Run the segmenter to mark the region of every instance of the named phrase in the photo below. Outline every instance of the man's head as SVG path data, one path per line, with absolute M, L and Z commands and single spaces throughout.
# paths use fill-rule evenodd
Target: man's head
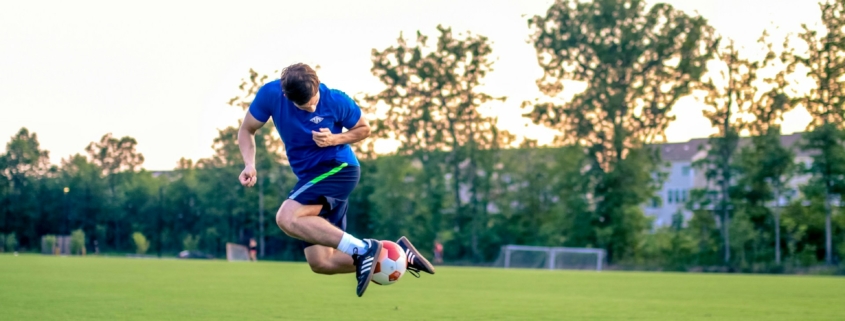
M 284 95 L 290 100 L 299 108 L 306 111 L 313 112 L 316 110 L 316 106 L 319 100 L 319 86 L 320 82 L 316 73 L 311 67 L 306 64 L 301 63 L 297 63 L 284 68 L 281 75 L 281 84 Z

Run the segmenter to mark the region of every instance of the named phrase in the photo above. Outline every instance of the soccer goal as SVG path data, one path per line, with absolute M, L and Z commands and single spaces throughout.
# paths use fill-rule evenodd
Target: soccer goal
M 70 255 L 70 236 L 56 235 L 46 235 L 41 237 L 41 249 L 42 254 L 55 255 Z
M 226 256 L 228 261 L 249 261 L 250 259 L 248 250 L 246 246 L 234 243 L 226 243 Z
M 591 270 L 601 271 L 606 255 L 605 250 L 601 249 L 587 248 L 551 247 L 528 246 L 518 245 L 506 245 L 501 248 L 499 257 L 494 265 L 495 266 L 506 268 L 526 268 L 549 269 L 568 269 Z

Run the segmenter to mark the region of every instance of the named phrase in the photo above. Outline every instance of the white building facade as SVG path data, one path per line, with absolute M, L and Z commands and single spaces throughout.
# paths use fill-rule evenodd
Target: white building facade
M 667 176 L 660 191 L 656 193 L 653 201 L 643 205 L 644 214 L 653 219 L 653 227 L 662 227 L 671 225 L 673 214 L 682 213 L 685 222 L 691 218 L 692 212 L 685 208 L 685 203 L 689 198 L 692 190 L 707 187 L 707 181 L 702 171 L 691 166 L 694 162 L 706 156 L 707 139 L 702 138 L 680 143 L 659 144 L 662 158 L 667 164 L 664 171 Z M 781 136 L 781 143 L 793 149 L 796 154 L 795 162 L 807 164 L 811 163 L 811 156 L 796 149 L 802 133 Z M 808 181 L 809 177 L 805 175 L 794 177 L 787 186 L 797 191 L 798 187 Z M 747 138 L 741 138 L 740 147 L 747 146 L 751 141 Z

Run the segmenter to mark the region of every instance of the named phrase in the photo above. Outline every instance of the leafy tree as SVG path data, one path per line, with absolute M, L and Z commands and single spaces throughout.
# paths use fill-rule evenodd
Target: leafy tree
M 724 263 L 729 264 L 731 243 L 730 238 L 730 211 L 735 207 L 730 198 L 731 189 L 735 183 L 735 175 L 739 173 L 735 164 L 735 155 L 738 149 L 739 135 L 746 125 L 740 117 L 754 101 L 756 89 L 754 85 L 760 65 L 740 56 L 739 48 L 731 41 L 719 48 L 716 53 L 720 64 L 719 73 L 711 72 L 701 87 L 706 94 L 704 101 L 710 108 L 703 111 L 704 116 L 710 120 L 713 127 L 717 128 L 717 133 L 711 136 L 708 143 L 707 157 L 695 162 L 695 166 L 704 170 L 705 177 L 708 182 L 708 189 L 715 189 L 718 196 L 715 208 L 721 215 L 720 221 L 724 246 Z
M 807 76 L 815 82 L 815 86 L 798 100 L 811 115 L 813 119 L 804 138 L 803 150 L 813 152 L 813 163 L 808 170 L 813 177 L 812 183 L 822 185 L 824 190 L 825 228 L 825 259 L 828 264 L 833 264 L 832 219 L 831 204 L 835 195 L 841 195 L 845 190 L 845 136 L 842 125 L 845 120 L 845 58 L 845 16 L 845 0 L 836 0 L 820 3 L 821 19 L 824 26 L 824 32 L 814 30 L 802 23 L 803 31 L 797 36 L 808 48 L 805 54 L 794 54 L 794 64 L 804 67 L 807 71 Z
M 190 234 L 187 234 L 183 240 L 183 250 L 190 251 L 194 251 L 198 250 L 198 249 L 200 238 L 199 236 L 194 236 Z
M 144 160 L 144 156 L 136 151 L 137 142 L 133 137 L 125 136 L 119 139 L 113 136 L 112 133 L 108 133 L 103 136 L 99 142 L 92 142 L 87 146 L 86 151 L 93 163 L 97 165 L 102 171 L 102 175 L 108 183 L 109 199 L 106 210 L 111 213 L 115 235 L 113 244 L 115 248 L 120 248 L 121 232 L 121 223 L 124 217 L 124 213 L 119 207 L 122 195 L 119 195 L 118 187 L 122 182 L 123 176 L 118 174 L 125 171 L 132 172 L 140 168 Z
M 17 246 L 18 245 L 17 240 L 15 233 L 11 233 L 4 235 L 0 234 L 0 242 L 2 242 L 2 247 L 0 247 L 0 250 L 5 250 L 5 252 L 14 252 Z
M 97 223 L 111 221 L 113 226 L 115 226 L 113 238 L 117 240 L 120 236 L 118 226 L 125 225 L 124 220 L 117 221 L 113 218 L 118 214 L 113 213 L 119 210 L 119 204 L 113 204 L 108 181 L 103 179 L 101 167 L 90 161 L 85 156 L 77 154 L 62 160 L 59 178 L 60 185 L 56 187 L 61 198 L 56 198 L 56 203 L 61 205 L 57 208 L 59 215 L 53 216 L 56 222 L 60 222 L 60 227 L 51 232 L 60 232 L 67 236 L 73 230 L 81 228 L 91 234 L 95 232 Z M 119 244 L 116 240 L 114 244 Z
M 781 202 L 787 199 L 791 192 L 788 187 L 788 183 L 797 173 L 798 168 L 794 161 L 795 154 L 791 146 L 784 146 L 781 142 L 783 115 L 794 107 L 793 95 L 786 78 L 795 69 L 788 64 L 788 56 L 791 50 L 787 40 L 784 41 L 782 51 L 778 54 L 773 48 L 773 44 L 767 41 L 768 36 L 765 32 L 759 41 L 768 47 L 766 58 L 759 62 L 759 73 L 768 72 L 771 76 L 762 78 L 762 82 L 753 84 L 754 97 L 745 112 L 754 119 L 749 120 L 746 127 L 751 135 L 751 145 L 742 149 L 737 156 L 737 164 L 740 169 L 741 175 L 738 181 L 739 192 L 744 201 L 753 223 L 758 230 L 766 229 L 774 231 L 775 264 L 781 264 L 781 230 L 780 217 L 781 207 L 787 205 Z M 773 227 L 767 228 L 768 216 L 774 217 Z
M 614 0 L 585 2 L 557 0 L 544 15 L 535 16 L 528 21 L 533 33 L 531 40 L 537 52 L 537 59 L 544 72 L 537 85 L 545 95 L 559 98 L 567 81 L 586 83 L 586 89 L 564 103 L 536 103 L 530 115 L 534 122 L 559 130 L 558 143 L 581 145 L 588 154 L 589 170 L 584 176 L 590 183 L 588 195 L 593 201 L 589 223 L 592 234 L 588 243 L 596 244 L 607 249 L 611 260 L 633 254 L 638 238 L 646 223 L 639 206 L 653 195 L 659 183 L 650 173 L 658 171 L 657 153 L 643 148 L 644 144 L 663 136 L 663 131 L 674 118 L 670 113 L 677 100 L 690 93 L 691 88 L 702 76 L 716 44 L 712 30 L 703 18 L 688 15 L 660 2 L 647 10 L 644 0 Z
M 44 177 L 49 169 L 49 159 L 47 151 L 41 149 L 36 133 L 30 133 L 28 129 L 22 127 L 6 145 L 6 152 L 2 159 L 2 176 L 8 180 L 3 182 L 4 197 L 3 201 L 4 207 L 2 225 L 5 232 L 17 232 L 20 238 L 20 245 L 26 247 L 34 245 L 37 238 L 33 227 L 38 219 L 37 215 L 42 204 L 36 197 L 40 178 Z
M 6 175 L 15 182 L 21 184 L 24 177 L 37 177 L 45 174 L 49 167 L 49 153 L 45 150 L 41 150 L 36 133 L 31 133 L 25 128 L 21 128 L 6 146 L 6 153 L 4 158 Z
M 71 243 L 70 241 L 71 253 L 74 254 L 85 255 L 86 253 L 85 247 L 86 243 L 85 233 L 80 229 L 76 229 L 71 234 Z
M 499 239 L 490 241 L 493 245 L 516 244 L 550 246 L 583 245 L 582 241 L 587 233 L 580 227 L 583 222 L 578 221 L 584 216 L 578 215 L 586 211 L 587 203 L 584 194 L 580 170 L 584 161 L 583 153 L 577 148 L 545 148 L 537 147 L 535 142 L 527 141 L 520 148 L 501 151 L 500 161 L 501 166 L 495 171 L 496 181 L 491 197 L 494 201 L 498 214 L 493 222 L 493 227 L 502 230 L 497 234 Z
M 136 253 L 139 254 L 145 254 L 149 248 L 149 243 L 145 236 L 141 233 L 140 232 L 136 232 L 132 235 L 134 243 L 136 247 Z
M 86 149 L 93 162 L 102 168 L 103 175 L 106 176 L 124 171 L 134 171 L 140 168 L 144 161 L 144 156 L 136 151 L 137 142 L 134 138 L 127 136 L 120 138 L 120 139 L 113 137 L 112 133 L 108 133 L 103 136 L 99 142 L 91 142 Z
M 11 227 L 11 193 L 12 187 L 10 178 L 7 170 L 8 166 L 5 154 L 0 154 L 0 234 L 8 231 Z
M 427 242 L 435 239 L 444 211 L 454 211 L 453 228 L 470 233 L 460 233 L 467 238 L 458 238 L 450 246 L 455 253 L 469 252 L 473 259 L 480 260 L 479 237 L 486 220 L 486 205 L 488 201 L 482 190 L 489 185 L 489 167 L 496 161 L 488 159 L 485 164 L 475 151 L 501 147 L 507 135 L 501 135 L 495 125 L 496 119 L 481 114 L 479 108 L 489 101 L 505 99 L 481 91 L 482 80 L 491 71 L 493 63 L 489 57 L 493 50 L 487 37 L 470 34 L 454 34 L 451 28 L 438 25 L 437 29 L 439 33 L 436 44 L 428 46 L 429 37 L 417 32 L 415 42 L 410 44 L 400 35 L 396 45 L 382 50 L 374 49 L 372 53 L 372 72 L 386 87 L 383 91 L 363 98 L 374 109 L 381 105 L 386 107 L 386 117 L 376 120 L 373 133 L 376 137 L 397 139 L 401 144 L 398 151 L 400 155 L 411 155 L 421 160 L 428 177 L 420 179 L 428 194 L 437 194 L 441 187 L 442 178 L 447 175 L 453 202 L 448 209 L 435 202 L 446 201 L 439 197 L 432 198 L 428 205 L 432 213 L 433 230 L 422 237 Z M 437 151 L 448 151 L 444 168 L 432 160 Z M 467 197 L 461 197 L 464 187 Z
M 256 133 L 256 146 L 262 148 L 256 148 L 256 165 L 263 173 L 259 178 L 257 184 L 257 220 L 259 256 L 264 258 L 265 252 L 265 219 L 267 215 L 265 195 L 266 186 L 273 184 L 289 182 L 294 178 L 282 172 L 282 165 L 287 163 L 283 141 L 274 134 L 275 128 L 273 121 L 269 120 L 267 124 Z M 248 77 L 243 79 L 239 87 L 241 94 L 233 98 L 227 103 L 231 106 L 239 107 L 244 111 L 248 110 L 257 92 L 268 80 L 269 76 L 260 74 L 251 68 Z M 239 149 L 236 144 L 225 144 L 229 148 L 234 147 L 234 151 L 226 149 L 227 156 L 231 157 L 236 156 L 238 164 L 242 163 Z M 277 201 L 271 202 L 276 207 L 280 205 Z M 237 135 L 233 142 L 237 143 Z

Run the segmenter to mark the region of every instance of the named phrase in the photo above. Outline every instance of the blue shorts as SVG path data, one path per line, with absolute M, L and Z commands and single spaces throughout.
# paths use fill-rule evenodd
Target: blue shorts
M 348 207 L 348 198 L 359 181 L 361 169 L 357 166 L 350 166 L 346 163 L 335 161 L 331 161 L 319 164 L 314 168 L 298 182 L 290 193 L 288 198 L 296 201 L 304 205 L 324 205 L 318 215 L 342 230 L 346 231 L 346 215 Z M 299 241 L 303 249 L 314 244 L 303 241 Z

